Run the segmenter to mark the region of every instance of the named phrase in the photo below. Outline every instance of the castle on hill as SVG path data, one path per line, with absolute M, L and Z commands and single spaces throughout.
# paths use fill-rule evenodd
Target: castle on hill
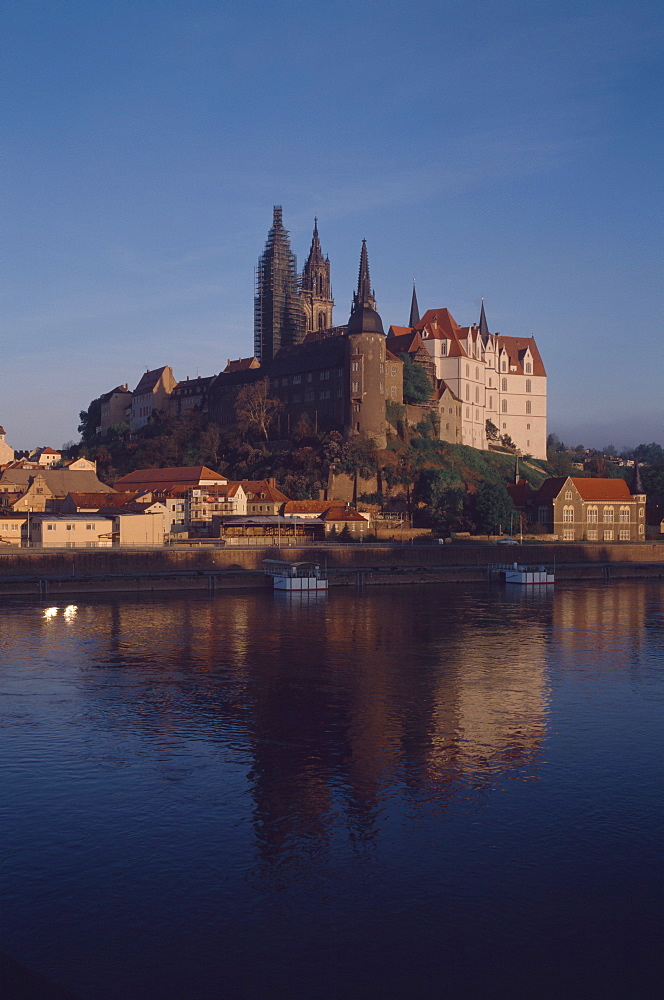
M 122 411 L 133 433 L 160 411 L 179 415 L 191 409 L 201 409 L 222 426 L 234 423 L 237 397 L 242 388 L 263 382 L 282 405 L 273 433 L 284 438 L 304 415 L 317 430 L 339 429 L 348 438 L 365 436 L 384 448 L 387 434 L 386 403 L 404 405 L 403 381 L 404 357 L 425 371 L 431 387 L 430 401 L 418 406 L 406 406 L 405 418 L 415 424 L 428 412 L 435 414 L 441 440 L 486 450 L 493 441 L 511 441 L 520 452 L 545 460 L 547 431 L 547 375 L 535 339 L 509 336 L 490 331 L 483 303 L 478 322 L 461 327 L 446 307 L 428 308 L 421 317 L 414 288 L 408 325 L 384 328 L 371 284 L 366 243 L 362 244 L 357 286 L 347 324 L 334 326 L 330 259 L 323 254 L 316 219 L 309 254 L 300 273 L 279 206 L 275 206 L 270 230 L 255 273 L 254 357 L 229 361 L 225 369 L 215 376 L 177 383 L 169 366 L 144 373 L 133 393 L 124 385 L 101 397 L 101 432 L 103 437 Z

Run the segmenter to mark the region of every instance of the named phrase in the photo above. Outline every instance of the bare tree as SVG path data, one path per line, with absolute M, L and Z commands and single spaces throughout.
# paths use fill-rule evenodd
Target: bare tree
M 235 405 L 236 420 L 241 429 L 247 431 L 254 431 L 267 440 L 271 424 L 283 408 L 282 402 L 269 394 L 269 380 L 266 378 L 244 387 L 239 391 Z

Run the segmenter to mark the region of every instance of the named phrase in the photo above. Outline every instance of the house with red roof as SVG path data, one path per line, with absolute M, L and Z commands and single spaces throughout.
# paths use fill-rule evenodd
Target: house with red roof
M 131 397 L 130 428 L 132 433 L 145 426 L 156 413 L 169 413 L 170 397 L 177 383 L 170 366 L 163 366 L 157 369 L 146 371 L 135 388 Z
M 461 327 L 447 308 L 428 309 L 420 319 L 418 311 L 411 309 L 411 327 L 392 327 L 388 339 L 389 349 L 407 353 L 419 364 L 422 344 L 433 362 L 437 388 L 443 382 L 454 399 L 460 401 L 460 425 L 456 442 L 486 450 L 489 445 L 486 434 L 487 420 L 495 426 L 499 437 L 507 436 L 521 453 L 546 460 L 547 416 L 547 387 L 546 372 L 534 337 L 519 338 L 490 332 L 483 303 L 478 323 Z M 447 440 L 454 442 L 451 421 L 446 419 L 449 424 Z M 450 417 L 448 401 L 446 417 Z
M 555 477 L 546 480 L 533 498 L 533 509 L 537 522 L 545 526 L 549 532 L 557 534 L 562 541 L 574 541 L 633 542 L 645 540 L 645 522 L 646 495 L 641 490 L 640 482 L 635 483 L 631 489 L 624 479 L 600 479 L 565 477 Z

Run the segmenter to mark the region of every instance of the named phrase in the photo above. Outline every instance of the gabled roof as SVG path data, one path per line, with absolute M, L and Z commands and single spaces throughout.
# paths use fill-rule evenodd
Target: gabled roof
M 448 384 L 444 380 L 440 379 L 438 383 L 434 398 L 440 400 L 447 391 L 455 401 L 462 402 L 460 398 L 456 395 Z
M 117 480 L 115 484 L 116 489 L 124 490 L 125 488 L 134 489 L 166 488 L 172 485 L 185 486 L 200 486 L 201 482 L 211 480 L 226 484 L 227 478 L 203 465 L 193 467 L 170 467 L 155 469 L 143 469 L 137 470 Z
M 428 336 L 436 339 L 440 339 L 453 336 L 460 328 L 447 308 L 443 308 L 427 310 L 424 315 L 416 325 L 416 329 L 422 331 L 426 330 Z
M 248 498 L 253 502 L 262 499 L 269 502 L 286 502 L 290 499 L 277 488 L 264 480 L 253 481 L 247 480 L 238 481 Z M 264 494 L 262 498 L 259 494 Z
M 341 505 L 337 506 L 331 506 L 325 513 L 321 515 L 321 520 L 325 522 L 334 521 L 359 521 L 367 523 L 366 519 L 354 509 L 344 507 Z
M 516 508 L 517 507 L 525 508 L 531 501 L 535 493 L 527 480 L 520 479 L 518 483 L 513 483 L 507 484 L 507 490 Z
M 145 372 L 134 391 L 134 395 L 138 395 L 150 392 L 154 390 L 166 370 L 170 366 L 163 366 L 157 369 Z
M 224 369 L 224 373 L 243 371 L 259 368 L 260 364 L 259 360 L 255 357 L 249 358 L 241 358 L 233 361 L 229 359 L 226 368 Z
M 504 349 L 509 357 L 510 366 L 515 366 L 519 374 L 525 374 L 524 361 L 528 348 L 532 357 L 533 369 L 532 374 L 536 376 L 546 376 L 546 372 L 534 338 L 520 338 L 497 334 L 496 339 L 497 350 Z
M 296 501 L 290 501 L 286 502 L 283 509 L 284 515 L 311 514 L 319 515 L 324 513 L 331 508 L 339 506 L 338 502 L 332 501 L 301 500 Z
M 627 483 L 622 479 L 612 479 L 602 478 L 598 479 L 565 477 L 555 477 L 545 480 L 533 499 L 535 503 L 549 502 L 557 498 L 567 483 L 571 483 L 584 501 L 628 501 L 632 499 Z
M 101 492 L 105 493 L 113 492 L 113 488 L 101 482 L 93 470 L 50 469 L 42 466 L 39 471 L 27 468 L 10 468 L 3 472 L 1 479 L 3 484 L 13 484 L 25 490 L 29 487 L 30 481 L 39 476 L 54 496 L 63 498 L 72 492 L 81 492 L 86 493 Z
M 387 338 L 386 344 L 386 348 L 395 354 L 405 353 L 409 354 L 413 354 L 422 348 L 426 349 L 419 330 L 397 327 L 390 327 Z
M 187 379 L 176 384 L 172 392 L 173 395 L 183 394 L 188 390 L 191 392 L 204 392 L 215 376 L 210 376 L 204 377 L 198 376 L 194 379 Z
M 132 502 L 140 495 L 140 491 L 133 491 L 131 492 L 115 492 L 103 493 L 95 492 L 91 493 L 71 492 L 67 495 L 77 507 L 83 507 L 92 510 L 98 510 L 102 508 L 111 507 L 116 508 Z

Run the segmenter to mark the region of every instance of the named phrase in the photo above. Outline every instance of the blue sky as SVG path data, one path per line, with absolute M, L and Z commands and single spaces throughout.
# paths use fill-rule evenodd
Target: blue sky
M 240 3 L 185 0 L 6 0 L 2 6 L 3 244 L 0 382 L 0 421 L 15 449 L 77 439 L 78 410 L 120 382 L 135 387 L 144 369 L 171 363 L 176 378 L 212 374 L 253 350 L 253 272 L 271 223 L 273 203 L 281 204 L 300 267 L 309 248 L 313 218 L 317 213 L 323 250 L 331 257 L 336 323 L 347 320 L 362 238 L 368 241 L 372 280 L 384 325 L 406 323 L 414 276 L 421 309 L 447 306 L 462 325 L 477 320 L 483 295 L 491 329 L 515 336 L 535 335 L 549 375 L 549 429 L 571 443 L 621 446 L 664 439 L 662 413 L 662 15 L 656 2 L 471 0 L 438 2 L 250 0 Z

